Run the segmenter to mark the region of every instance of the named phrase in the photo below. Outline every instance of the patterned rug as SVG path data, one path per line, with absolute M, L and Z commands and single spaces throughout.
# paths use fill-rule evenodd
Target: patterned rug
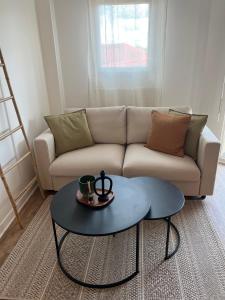
M 187 201 L 183 210 L 172 219 L 180 231 L 181 239 L 181 245 L 176 255 L 167 261 L 163 260 L 165 249 L 166 225 L 161 221 L 145 221 L 141 223 L 140 246 L 140 273 L 133 279 L 122 286 L 109 289 L 96 289 L 83 288 L 69 280 L 61 271 L 56 261 L 56 255 L 49 211 L 50 198 L 48 198 L 38 212 L 0 270 L 0 299 L 27 299 L 68 300 L 77 299 L 81 300 L 112 299 L 120 300 L 159 299 L 225 299 L 225 250 L 214 229 L 207 212 L 206 201 Z M 93 238 L 69 235 L 63 247 L 63 261 L 69 271 L 74 275 L 89 282 L 102 283 L 120 279 L 133 271 L 135 267 L 135 228 L 114 236 Z M 175 243 L 175 236 L 172 235 L 171 248 Z M 62 235 L 64 231 L 58 228 L 58 234 Z

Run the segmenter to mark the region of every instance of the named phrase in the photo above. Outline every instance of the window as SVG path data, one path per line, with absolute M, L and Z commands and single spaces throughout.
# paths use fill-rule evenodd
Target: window
M 100 68 L 111 70 L 137 68 L 144 68 L 148 67 L 149 47 L 148 33 L 149 29 L 149 4 L 142 3 L 144 4 L 134 4 L 100 5 L 99 10 L 99 39 L 100 43 L 99 48 L 99 61 Z

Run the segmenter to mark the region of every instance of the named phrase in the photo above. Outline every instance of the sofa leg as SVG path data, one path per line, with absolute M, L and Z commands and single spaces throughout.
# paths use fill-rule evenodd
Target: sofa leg
M 202 195 L 200 196 L 185 196 L 185 199 L 190 200 L 204 200 L 206 197 L 206 195 Z

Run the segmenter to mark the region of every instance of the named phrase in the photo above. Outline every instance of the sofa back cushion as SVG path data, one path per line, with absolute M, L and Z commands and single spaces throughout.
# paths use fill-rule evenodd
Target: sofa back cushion
M 54 137 L 55 144 L 55 148 L 56 156 L 58 156 L 66 152 L 86 147 L 93 145 L 93 139 L 91 135 L 86 116 L 85 109 L 79 111 L 63 114 L 46 116 L 44 117 Z
M 127 107 L 127 144 L 138 143 L 146 143 L 149 132 L 151 128 L 151 114 L 152 110 L 155 110 L 163 113 L 164 111 L 165 113 L 169 112 L 170 107 L 140 107 L 131 106 Z M 191 113 L 191 108 L 189 107 L 173 107 L 173 109 L 178 110 L 181 112 L 187 113 Z
M 146 147 L 152 150 L 158 151 L 172 155 L 177 156 L 184 157 L 184 146 L 186 134 L 191 120 L 191 115 L 187 114 L 181 115 L 174 115 L 166 113 L 162 113 L 157 111 L 152 111 L 151 116 L 151 128 L 147 142 Z
M 126 144 L 126 106 L 114 106 L 112 107 L 106 107 L 86 108 L 86 112 L 88 123 L 91 133 L 93 139 L 95 143 L 99 143 Z M 78 110 L 81 108 L 69 108 L 64 111 L 69 112 Z

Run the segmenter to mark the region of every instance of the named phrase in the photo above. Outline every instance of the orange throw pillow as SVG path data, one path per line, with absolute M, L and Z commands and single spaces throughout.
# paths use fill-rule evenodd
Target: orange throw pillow
M 167 113 L 161 113 L 157 111 L 152 111 L 151 116 L 152 121 L 151 128 L 147 142 L 146 147 L 150 149 L 181 157 L 184 156 L 184 147 L 185 139 L 188 128 L 191 118 L 191 116 L 187 115 L 182 116 L 166 114 Z

